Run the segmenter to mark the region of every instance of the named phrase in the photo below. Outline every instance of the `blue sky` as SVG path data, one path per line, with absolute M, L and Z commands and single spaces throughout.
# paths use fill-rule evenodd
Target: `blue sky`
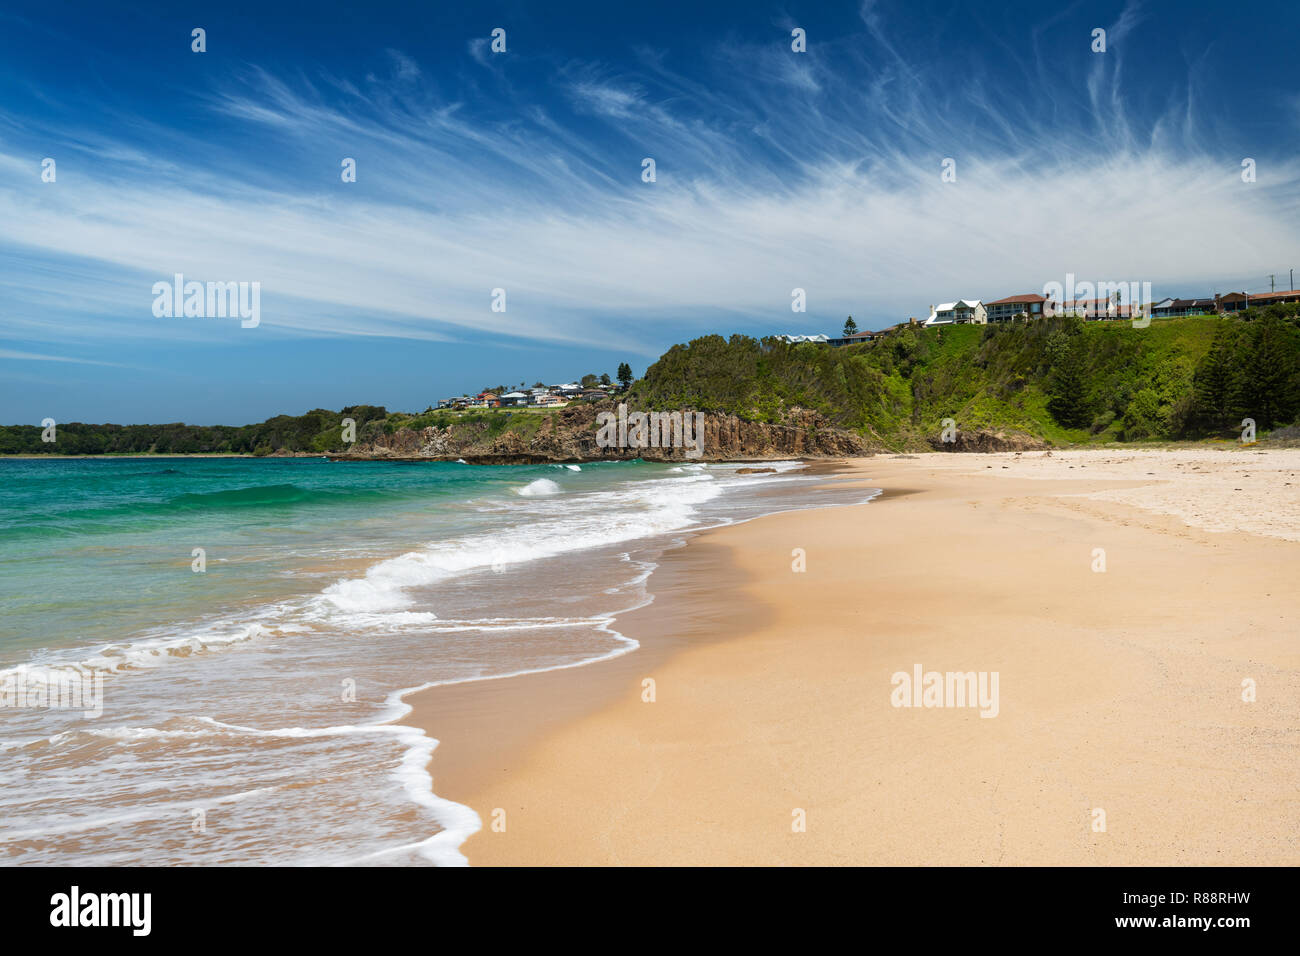
M 361 402 L 418 411 L 442 396 L 494 384 L 569 379 L 629 362 L 638 374 L 669 345 L 704 333 L 834 332 L 851 313 L 862 328 L 881 328 L 955 297 L 994 299 L 1066 279 L 1152 282 L 1155 296 L 1266 290 L 1300 265 L 1300 98 L 1293 45 L 1300 28 L 1297 3 L 808 3 L 286 4 L 38 4 L 0 17 L 0 422 L 78 421 L 233 423 Z M 262 321 L 154 317 L 152 285 L 178 272 L 195 281 L 258 281 Z M 206 29 L 207 52 L 191 52 L 192 28 Z M 357 160 L 357 182 L 341 182 L 343 158 Z M 490 52 L 490 32 L 506 30 L 506 53 Z M 792 289 L 805 289 L 807 313 L 791 312 Z M 806 30 L 807 53 L 791 51 L 792 29 Z M 506 311 L 492 312 L 492 289 L 506 289 Z M 1092 52 L 1094 28 L 1106 29 L 1106 52 Z M 655 159 L 656 182 L 642 182 L 643 158 Z M 56 181 L 41 181 L 44 158 L 56 160 Z M 1255 160 L 1256 181 L 1242 182 L 1241 161 Z M 941 181 L 944 159 L 955 159 L 956 181 Z

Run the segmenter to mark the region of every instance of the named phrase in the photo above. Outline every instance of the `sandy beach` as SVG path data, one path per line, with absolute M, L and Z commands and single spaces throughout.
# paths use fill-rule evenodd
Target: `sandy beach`
M 1174 450 L 1095 450 L 870 458 L 843 464 L 837 479 L 886 490 L 867 505 L 778 514 L 699 535 L 666 557 L 649 582 L 656 601 L 617 622 L 643 648 L 612 661 L 563 671 L 433 689 L 412 696 L 410 721 L 442 741 L 431 764 L 436 792 L 477 810 L 485 826 L 461 848 L 472 865 L 752 864 L 1168 865 L 1300 864 L 1300 646 L 1296 639 L 1300 545 L 1300 451 L 1199 447 Z M 920 670 L 997 675 L 997 708 L 899 706 L 892 675 Z

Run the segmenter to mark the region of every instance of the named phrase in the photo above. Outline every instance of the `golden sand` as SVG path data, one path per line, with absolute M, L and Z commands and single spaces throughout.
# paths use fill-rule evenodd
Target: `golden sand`
M 1300 864 L 1300 588 L 1300 451 L 1199 450 L 881 457 L 850 463 L 843 476 L 894 492 L 867 505 L 781 514 L 703 534 L 665 559 L 650 581 L 656 603 L 618 621 L 644 647 L 616 660 L 566 671 L 431 690 L 412 697 L 412 721 L 443 741 L 432 763 L 436 791 L 475 808 L 485 825 L 462 849 L 478 864 Z M 999 707 L 992 719 L 969 707 L 893 707 L 891 676 L 919 665 L 926 671 L 998 673 Z M 1243 700 L 1243 682 L 1253 682 L 1256 700 Z M 801 548 L 807 570 L 791 569 Z

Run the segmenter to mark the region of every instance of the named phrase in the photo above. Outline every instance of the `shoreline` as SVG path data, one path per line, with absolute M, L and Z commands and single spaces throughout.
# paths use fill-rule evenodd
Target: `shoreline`
M 617 618 L 617 627 L 641 643 L 639 651 L 576 669 L 412 693 L 408 721 L 440 741 L 430 767 L 437 794 L 475 809 L 484 827 L 461 846 L 471 864 L 889 863 L 1082 864 L 1296 862 L 1297 743 L 1293 742 L 1300 663 L 1273 621 L 1294 619 L 1297 599 L 1286 591 L 1300 556 L 1293 542 L 1189 527 L 1181 519 L 1090 495 L 1150 489 L 1161 456 L 1224 457 L 1207 450 L 1133 451 L 1040 452 L 861 460 L 836 466 L 842 477 L 894 493 L 860 506 L 780 513 L 694 534 L 685 547 L 666 553 L 649 581 L 652 604 Z M 975 712 L 891 708 L 889 674 L 912 667 L 1001 672 L 1001 719 L 981 720 Z M 1186 587 L 1195 576 L 1194 594 L 1258 595 L 1252 631 L 1229 599 L 1224 622 L 1163 597 Z M 1146 475 L 1084 477 L 1104 457 L 1134 459 Z M 1241 704 L 1237 684 L 1252 671 L 1267 689 L 1253 705 Z M 1104 539 L 1114 565 L 1105 575 L 1089 571 L 1090 551 Z M 1210 750 L 1223 765 L 1191 772 L 1182 756 Z M 1092 833 L 1089 814 L 1101 804 L 1114 821 L 1107 833 Z M 790 554 L 797 545 L 807 551 L 808 572 L 792 574 Z M 790 832 L 795 807 L 807 811 L 807 832 Z M 641 680 L 655 678 L 657 701 L 643 703 Z M 973 474 L 976 467 L 1015 475 Z
M 739 524 L 673 532 L 682 542 L 665 546 L 646 582 L 648 602 L 612 616 L 611 627 L 640 646 L 601 658 L 497 678 L 473 679 L 404 692 L 399 697 L 410 710 L 399 722 L 416 726 L 438 741 L 430 767 L 437 796 L 461 804 L 458 795 L 489 783 L 496 773 L 494 766 L 503 755 L 519 756 L 546 734 L 613 701 L 623 682 L 633 679 L 649 663 L 663 661 L 682 648 L 729 637 L 686 618 L 693 607 L 659 597 L 662 590 L 669 597 L 697 590 L 704 599 L 712 587 L 740 588 L 749 580 L 743 571 L 726 560 L 725 550 L 709 540 L 710 535 Z M 838 476 L 848 468 L 844 461 L 810 460 L 801 473 Z M 738 635 L 761 620 L 761 608 L 741 609 L 728 626 Z M 467 743 L 485 732 L 492 737 L 491 757 Z M 531 714 L 528 721 L 493 721 L 492 714 L 517 714 L 521 708 Z M 739 523 L 746 524 L 786 512 L 778 510 Z M 709 588 L 699 586 L 701 575 L 708 573 Z M 866 490 L 872 485 L 858 482 Z
M 377 455 L 358 456 L 338 451 L 297 451 L 284 454 L 257 455 L 250 453 L 156 453 L 42 454 L 30 453 L 0 454 L 0 460 L 191 459 L 274 459 L 324 458 L 334 462 L 461 462 L 474 465 L 494 465 L 577 464 L 636 460 L 623 458 L 543 457 L 524 454 L 516 455 L 417 456 Z M 1221 438 L 1209 438 L 1185 441 L 1122 442 L 1058 446 L 1049 445 L 1021 453 L 1033 455 L 1048 451 L 1067 454 L 1073 452 L 1114 454 L 1118 455 L 1176 451 L 1232 453 L 1257 450 L 1269 453 L 1300 448 L 1300 443 L 1293 439 L 1274 442 L 1266 436 L 1247 445 Z M 950 451 L 937 453 L 927 449 L 878 450 L 872 458 L 838 457 L 805 457 L 798 459 L 813 464 L 838 464 L 912 456 L 939 454 L 961 457 L 978 455 L 1017 454 L 1013 451 L 997 452 Z M 743 457 L 683 459 L 641 459 L 649 462 L 662 463 L 758 464 L 789 460 L 799 456 L 781 455 L 770 457 Z

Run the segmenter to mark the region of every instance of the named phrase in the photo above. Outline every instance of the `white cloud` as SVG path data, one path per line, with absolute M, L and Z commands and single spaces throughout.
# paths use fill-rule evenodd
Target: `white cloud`
M 111 163 L 85 164 L 53 185 L 36 182 L 30 162 L 0 149 L 0 241 L 26 252 L 96 262 L 122 274 L 101 305 L 154 334 L 184 334 L 183 327 L 159 327 L 149 312 L 151 283 L 180 271 L 192 278 L 262 282 L 263 328 L 309 334 L 442 338 L 489 334 L 505 341 L 591 342 L 655 355 L 657 323 L 667 319 L 715 332 L 727 317 L 818 330 L 850 313 L 898 320 L 954 296 L 989 298 L 1036 289 L 1073 271 L 1082 278 L 1154 281 L 1158 292 L 1205 294 L 1213 276 L 1246 275 L 1300 250 L 1300 164 L 1290 158 L 1261 159 L 1260 183 L 1242 184 L 1235 160 L 1195 153 L 1161 142 L 1138 148 L 1114 74 L 1100 73 L 1086 85 L 1095 128 L 1054 129 L 1007 105 L 977 77 L 950 91 L 883 56 L 865 85 L 849 51 L 841 75 L 809 65 L 811 84 L 789 83 L 772 51 L 730 47 L 718 54 L 730 82 L 724 86 L 674 73 L 652 55 L 635 78 L 577 66 L 557 71 L 556 83 L 586 108 L 564 117 L 519 93 L 498 115 L 434 95 L 405 55 L 392 55 L 403 89 L 329 81 L 347 92 L 342 105 L 260 71 L 211 99 L 212 108 L 268 138 L 268 150 L 241 167 L 197 153 L 189 167 L 175 153 L 160 157 L 156 176 L 118 176 Z M 341 184 L 337 164 L 343 155 L 358 157 L 358 184 Z M 788 311 L 793 287 L 808 290 L 809 316 Z M 658 183 L 641 182 L 641 156 L 657 159 Z M 957 159 L 957 183 L 940 183 L 941 159 Z M 508 312 L 490 311 L 491 289 L 507 289 Z
M 45 361 L 115 367 L 127 367 L 116 363 L 94 360 L 5 349 L 0 349 L 0 360 L 33 361 Z

